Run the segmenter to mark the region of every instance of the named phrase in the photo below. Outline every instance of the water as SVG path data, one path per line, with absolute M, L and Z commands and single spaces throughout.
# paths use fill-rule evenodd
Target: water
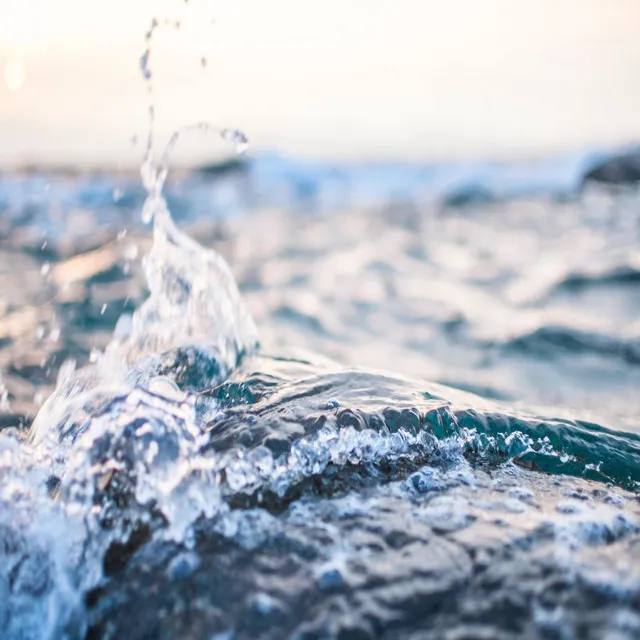
M 640 465 L 638 430 L 637 197 L 633 191 L 613 196 L 595 189 L 569 199 L 547 196 L 450 207 L 406 191 L 405 201 L 382 197 L 375 208 L 311 208 L 304 196 L 268 210 L 223 208 L 203 219 L 211 195 L 236 188 L 238 175 L 187 175 L 166 185 L 188 235 L 178 230 L 153 190 L 154 238 L 136 220 L 143 202 L 127 195 L 127 181 L 118 176 L 5 175 L 3 197 L 12 216 L 3 241 L 2 372 L 6 392 L 1 436 L 3 615 L 7 637 L 395 637 L 518 637 L 633 637 L 638 633 L 637 489 Z M 232 263 L 241 296 L 222 255 Z M 124 194 L 114 202 L 116 183 Z
M 272 155 L 183 175 L 167 173 L 175 137 L 157 161 L 151 134 L 140 187 L 132 176 L 8 173 L 0 181 L 2 208 L 0 354 L 1 381 L 0 486 L 0 620 L 5 638 L 328 638 L 637 637 L 640 632 L 640 534 L 639 306 L 638 194 L 580 188 L 580 177 L 595 156 L 581 156 L 534 166 L 334 167 L 288 162 Z M 196 124 L 246 151 L 247 138 L 236 130 Z M 151 80 L 150 55 L 145 54 L 142 72 Z

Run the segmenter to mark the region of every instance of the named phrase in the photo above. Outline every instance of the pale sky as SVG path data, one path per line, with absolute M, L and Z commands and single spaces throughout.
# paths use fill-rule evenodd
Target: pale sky
M 0 0 L 0 165 L 30 162 L 133 164 L 138 161 L 142 145 L 132 146 L 131 137 L 145 135 L 147 95 L 138 64 L 152 17 L 180 19 L 181 29 L 163 28 L 155 32 L 151 57 L 159 128 L 165 133 L 199 119 L 244 130 L 257 150 L 273 148 L 299 155 L 354 159 L 365 158 L 441 159 L 540 155 L 590 146 L 609 146 L 640 139 L 640 0 L 214 0 L 68 0 Z M 182 146 L 182 160 L 192 160 L 222 148 L 208 139 Z

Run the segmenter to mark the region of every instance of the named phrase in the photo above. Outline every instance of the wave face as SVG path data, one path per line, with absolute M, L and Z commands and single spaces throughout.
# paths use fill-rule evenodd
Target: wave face
M 222 177 L 190 176 L 168 188 L 167 202 L 148 180 L 147 217 L 155 219 L 153 243 L 135 224 L 141 201 L 117 194 L 121 215 L 132 220 L 127 232 L 111 238 L 101 222 L 104 185 L 89 177 L 68 178 L 65 188 L 88 203 L 83 213 L 72 204 L 58 217 L 47 211 L 49 235 L 43 241 L 38 205 L 29 219 L 23 201 L 11 195 L 35 177 L 3 176 L 13 216 L 0 243 L 0 273 L 6 293 L 0 323 L 2 377 L 0 453 L 0 617 L 5 638 L 203 638 L 636 637 L 640 631 L 640 505 L 640 414 L 638 406 L 637 196 L 593 193 L 568 202 L 552 197 L 511 203 L 438 201 L 377 197 L 377 207 L 322 211 L 292 207 L 192 223 Z M 180 188 L 189 193 L 179 217 L 196 241 L 177 228 L 167 209 Z

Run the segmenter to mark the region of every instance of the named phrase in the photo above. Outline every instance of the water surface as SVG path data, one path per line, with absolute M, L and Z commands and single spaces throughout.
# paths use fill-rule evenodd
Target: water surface
M 127 175 L 5 174 L 2 178 L 0 365 L 4 389 L 0 443 L 0 615 L 8 637 L 309 638 L 635 637 L 640 633 L 637 488 L 640 481 L 640 415 L 636 396 L 640 380 L 638 201 L 634 190 L 613 194 L 593 188 L 577 193 L 578 174 L 552 173 L 561 189 L 540 189 L 540 182 L 488 166 L 484 181 L 450 180 L 445 192 L 427 188 L 419 170 L 348 173 L 275 163 L 281 173 L 238 168 L 172 177 L 165 191 L 176 227 L 156 192 L 154 235 L 138 221 L 145 192 Z M 496 200 L 496 185 L 515 183 L 523 190 Z

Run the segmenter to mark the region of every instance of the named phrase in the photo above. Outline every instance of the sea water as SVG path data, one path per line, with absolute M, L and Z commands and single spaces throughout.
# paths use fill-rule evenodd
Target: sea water
M 640 428 L 639 223 L 637 193 L 578 189 L 589 155 L 539 165 L 325 166 L 262 155 L 224 168 L 169 176 L 169 160 L 175 137 L 157 158 L 151 133 L 139 187 L 131 176 L 9 172 L 0 181 L 3 221 L 0 270 L 3 286 L 0 338 L 3 428 L 0 434 L 0 627 L 5 638 L 326 638 L 637 637 L 640 632 L 640 504 Z M 195 126 L 246 150 L 247 138 L 239 132 L 206 124 Z M 140 62 L 146 80 L 152 77 L 148 51 Z

